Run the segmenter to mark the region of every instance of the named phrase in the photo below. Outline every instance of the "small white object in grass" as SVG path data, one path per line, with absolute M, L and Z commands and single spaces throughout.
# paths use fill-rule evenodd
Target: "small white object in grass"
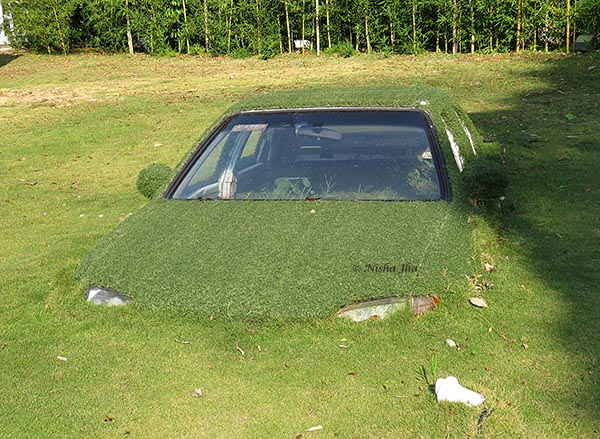
M 79 217 L 82 218 L 86 215 L 84 214 L 80 214 Z
M 100 218 L 103 218 L 105 216 L 102 214 L 98 214 L 99 219 Z
M 62 361 L 65 362 L 69 360 L 65 357 L 61 356 L 57 356 L 57 359 L 60 361 Z
M 315 426 L 314 426 L 307 429 L 307 432 L 310 432 L 319 431 L 323 429 L 323 426 L 319 425 Z
M 473 297 L 469 299 L 471 304 L 477 307 L 481 308 L 485 308 L 488 306 L 486 301 L 484 300 L 486 299 L 475 297 Z
M 436 381 L 435 388 L 437 399 L 438 401 L 458 402 L 473 406 L 479 405 L 485 401 L 485 397 L 482 395 L 460 385 L 456 377 L 452 376 L 445 378 L 440 378 Z
M 453 347 L 457 347 L 457 345 L 455 341 L 451 339 L 446 339 L 445 342 L 448 346 Z
M 316 211 L 317 210 L 313 209 L 309 212 L 312 214 L 316 213 Z
M 193 397 L 199 398 L 203 396 L 203 393 L 201 388 L 196 388 L 192 394 Z
M 430 105 L 429 104 L 429 102 L 425 100 L 421 100 L 419 103 L 419 105 L 424 106 Z

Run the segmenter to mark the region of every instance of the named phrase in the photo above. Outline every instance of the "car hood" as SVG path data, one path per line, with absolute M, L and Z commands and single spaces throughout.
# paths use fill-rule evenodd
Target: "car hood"
M 166 306 L 194 314 L 251 318 L 299 318 L 324 317 L 353 302 L 382 296 L 439 294 L 470 272 L 471 238 L 466 218 L 454 203 L 442 202 L 259 201 L 187 201 L 158 199 L 150 202 L 102 239 L 84 258 L 77 271 L 81 283 L 111 288 L 130 297 L 141 306 Z

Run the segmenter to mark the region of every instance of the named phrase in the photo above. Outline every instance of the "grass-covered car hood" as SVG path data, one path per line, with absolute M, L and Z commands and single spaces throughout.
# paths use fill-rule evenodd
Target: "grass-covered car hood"
M 230 202 L 159 200 L 151 202 L 105 237 L 84 259 L 77 275 L 87 283 L 109 287 L 129 296 L 142 305 L 174 307 L 194 314 L 288 318 L 323 317 L 354 301 L 381 296 L 405 294 L 418 295 L 443 292 L 447 286 L 468 274 L 468 264 L 470 236 L 466 221 L 448 202 L 343 202 L 239 201 Z

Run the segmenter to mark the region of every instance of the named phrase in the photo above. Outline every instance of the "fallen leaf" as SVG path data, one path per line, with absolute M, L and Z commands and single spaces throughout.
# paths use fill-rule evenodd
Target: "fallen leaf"
M 62 356 L 58 356 L 57 359 L 60 361 L 62 361 L 65 362 L 69 360 L 67 358 Z
M 342 344 L 340 344 L 339 347 L 343 349 L 345 349 L 349 346 Z
M 523 343 L 522 346 L 525 350 L 529 348 L 528 344 L 527 343 Z
M 37 185 L 37 181 L 29 181 L 25 183 L 25 184 L 29 186 L 33 186 Z
M 112 422 L 114 418 L 110 417 L 106 417 L 104 420 L 104 422 Z
M 215 319 L 215 318 L 214 314 L 211 314 L 209 318 L 210 321 L 214 321 Z
M 577 116 L 576 115 L 571 113 L 567 113 L 566 115 L 565 113 L 565 118 L 571 121 L 577 119 Z
M 484 265 L 486 273 L 492 273 L 495 269 L 496 268 L 494 264 L 485 263 Z
M 359 374 L 357 371 L 352 371 L 348 373 L 348 375 L 355 376 Z
M 201 388 L 196 388 L 192 394 L 191 396 L 194 397 L 199 398 L 203 396 L 203 393 Z
M 307 429 L 308 432 L 319 431 L 323 429 L 323 426 L 319 425 L 315 426 L 314 426 Z
M 471 304 L 477 307 L 481 308 L 485 308 L 488 306 L 486 301 L 484 300 L 486 299 L 476 297 L 472 297 L 469 299 Z

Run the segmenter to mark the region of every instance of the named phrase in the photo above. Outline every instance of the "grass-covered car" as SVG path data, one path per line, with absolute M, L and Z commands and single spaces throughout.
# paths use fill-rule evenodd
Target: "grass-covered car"
M 88 290 L 88 300 L 121 302 L 126 296 L 142 306 L 164 306 L 196 314 L 245 318 L 302 318 L 330 316 L 346 304 L 379 297 L 439 295 L 473 271 L 469 266 L 472 255 L 470 231 L 465 211 L 473 191 L 484 191 L 487 168 L 473 176 L 480 138 L 466 114 L 442 91 L 430 87 L 388 87 L 320 89 L 274 92 L 247 99 L 230 108 L 182 163 L 174 176 L 165 166 L 154 165 L 141 172 L 137 187 L 152 200 L 101 240 L 82 261 L 76 275 Z

